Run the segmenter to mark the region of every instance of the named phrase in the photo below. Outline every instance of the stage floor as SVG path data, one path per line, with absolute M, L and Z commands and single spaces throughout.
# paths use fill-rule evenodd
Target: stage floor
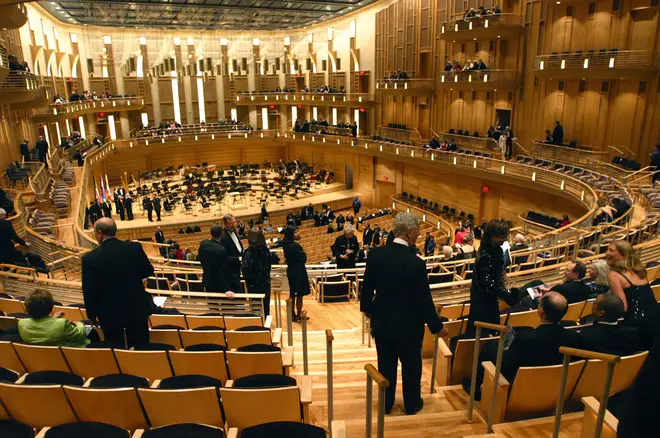
M 134 211 L 134 219 L 130 221 L 121 221 L 118 214 L 113 212 L 113 218 L 116 222 L 119 230 L 128 230 L 146 227 L 178 225 L 185 224 L 194 224 L 198 222 L 207 222 L 213 219 L 219 219 L 224 215 L 230 213 L 239 219 L 246 216 L 254 216 L 260 214 L 261 208 L 257 200 L 252 200 L 248 205 L 237 208 L 230 207 L 225 202 L 219 210 L 216 205 L 208 212 L 197 211 L 193 214 L 186 214 L 177 209 L 173 215 L 162 215 L 159 223 L 154 212 L 153 217 L 153 222 L 148 221 L 146 212 L 143 213 L 140 205 L 140 210 Z M 285 200 L 283 204 L 273 200 L 268 202 L 267 209 L 270 215 L 291 209 L 301 209 L 310 203 L 316 204 L 329 203 L 351 199 L 361 194 L 353 190 L 344 189 L 345 185 L 335 182 L 316 190 L 313 194 L 294 200 Z

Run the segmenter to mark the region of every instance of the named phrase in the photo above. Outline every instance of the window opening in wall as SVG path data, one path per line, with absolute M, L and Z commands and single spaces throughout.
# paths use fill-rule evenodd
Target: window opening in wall
M 558 90 L 560 91 L 564 91 L 565 89 L 565 82 L 563 81 L 559 81 L 558 86 Z
M 612 9 L 613 12 L 618 11 L 620 11 L 621 7 L 621 0 L 613 0 L 613 4 Z
M 595 14 L 596 10 L 596 3 L 594 2 L 590 3 L 589 2 L 588 14 L 591 15 Z
M 608 92 L 609 90 L 609 81 L 603 81 L 602 84 L 601 91 L 604 92 Z
M 566 16 L 569 17 L 573 17 L 573 11 L 574 13 L 573 7 L 572 5 L 568 5 L 566 9 Z
M 646 93 L 647 87 L 647 81 L 640 81 L 639 88 L 639 94 Z
M 581 80 L 579 84 L 579 93 L 584 93 L 586 90 L 586 80 Z

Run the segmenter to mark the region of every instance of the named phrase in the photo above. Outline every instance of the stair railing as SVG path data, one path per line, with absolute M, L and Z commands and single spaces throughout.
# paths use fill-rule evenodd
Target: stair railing
M 307 336 L 307 312 L 303 310 L 301 313 L 302 337 L 303 359 L 303 368 L 305 376 L 309 375 L 308 347 Z
M 332 438 L 332 425 L 334 414 L 333 384 L 333 345 L 334 337 L 331 330 L 327 329 L 325 332 L 326 336 L 327 382 L 328 422 L 328 429 Z
M 293 330 L 292 332 L 293 324 L 293 312 L 294 300 L 291 298 L 286 299 L 287 321 L 287 342 L 288 346 L 293 346 Z
M 367 374 L 367 386 L 366 409 L 366 438 L 372 438 L 372 423 L 373 381 L 375 381 L 378 387 L 377 438 L 384 438 L 384 426 L 385 404 L 385 392 L 387 387 L 389 387 L 389 381 L 371 364 L 367 364 L 364 368 Z

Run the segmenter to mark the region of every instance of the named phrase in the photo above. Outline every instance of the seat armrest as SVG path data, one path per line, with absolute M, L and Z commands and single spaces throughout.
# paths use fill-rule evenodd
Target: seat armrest
M 227 380 L 227 382 L 225 384 L 225 388 L 232 388 L 233 386 L 233 380 Z
M 302 405 L 311 404 L 312 402 L 312 376 L 308 375 L 302 375 L 301 381 L 299 385 L 301 401 Z
M 43 427 L 35 437 L 36 438 L 45 438 L 46 434 L 50 428 L 51 427 Z
M 227 433 L 227 438 L 238 438 L 238 428 L 230 428 Z
M 438 356 L 436 364 L 436 375 L 435 384 L 438 386 L 446 386 L 450 385 L 451 367 L 453 355 L 446 343 L 442 338 L 438 338 Z
M 264 326 L 270 328 L 272 325 L 272 315 L 269 314 L 265 319 Z
M 272 344 L 275 345 L 279 345 L 281 344 L 282 332 L 282 328 L 276 328 L 272 333 L 271 338 Z
M 15 384 L 23 384 L 24 381 L 28 373 L 22 375 L 16 380 Z
M 91 383 L 94 378 L 92 377 L 93 378 L 88 378 L 83 385 L 84 388 L 89 388 L 91 384 Z
M 331 434 L 332 438 L 346 438 L 346 426 L 345 421 L 341 420 L 336 420 L 331 422 Z
M 582 430 L 581 437 L 589 437 L 594 435 L 596 420 L 600 406 L 600 404 L 596 398 L 589 396 L 591 397 L 583 397 L 581 401 L 585 405 L 583 418 L 582 419 Z M 618 420 L 606 409 L 602 427 L 602 436 L 615 436 L 618 429 Z
M 495 375 L 495 366 L 491 361 L 481 362 L 484 369 L 484 379 L 482 389 L 482 396 L 480 404 L 481 410 L 486 416 L 490 412 L 493 392 L 497 392 L 494 410 L 494 424 L 503 423 L 506 417 L 506 408 L 508 400 L 508 394 L 510 385 L 507 379 L 500 373 L 498 385 L 495 385 L 494 379 Z
M 284 347 L 282 357 L 283 368 L 289 368 L 294 366 L 294 347 L 292 346 L 287 346 L 289 347 Z
M 141 438 L 144 432 L 144 429 L 137 429 L 132 436 L 132 438 Z
M 151 388 L 158 389 L 160 385 L 161 381 L 161 379 L 155 379 L 150 387 Z

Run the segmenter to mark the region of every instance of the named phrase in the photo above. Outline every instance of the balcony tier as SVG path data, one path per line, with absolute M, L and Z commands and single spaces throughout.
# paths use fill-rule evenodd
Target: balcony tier
M 555 53 L 548 55 L 535 56 L 534 64 L 534 71 L 537 76 L 563 79 L 561 78 L 610 79 L 628 78 L 633 79 L 645 79 L 657 74 L 659 65 L 657 53 L 652 51 L 620 51 L 612 48 L 612 50 L 565 52 L 561 54 Z
M 441 26 L 441 38 L 445 40 L 458 41 L 464 41 L 485 39 L 508 38 L 515 37 L 524 33 L 523 18 L 521 15 L 509 14 L 495 14 L 481 17 L 475 17 L 467 19 L 462 17 L 446 21 Z

